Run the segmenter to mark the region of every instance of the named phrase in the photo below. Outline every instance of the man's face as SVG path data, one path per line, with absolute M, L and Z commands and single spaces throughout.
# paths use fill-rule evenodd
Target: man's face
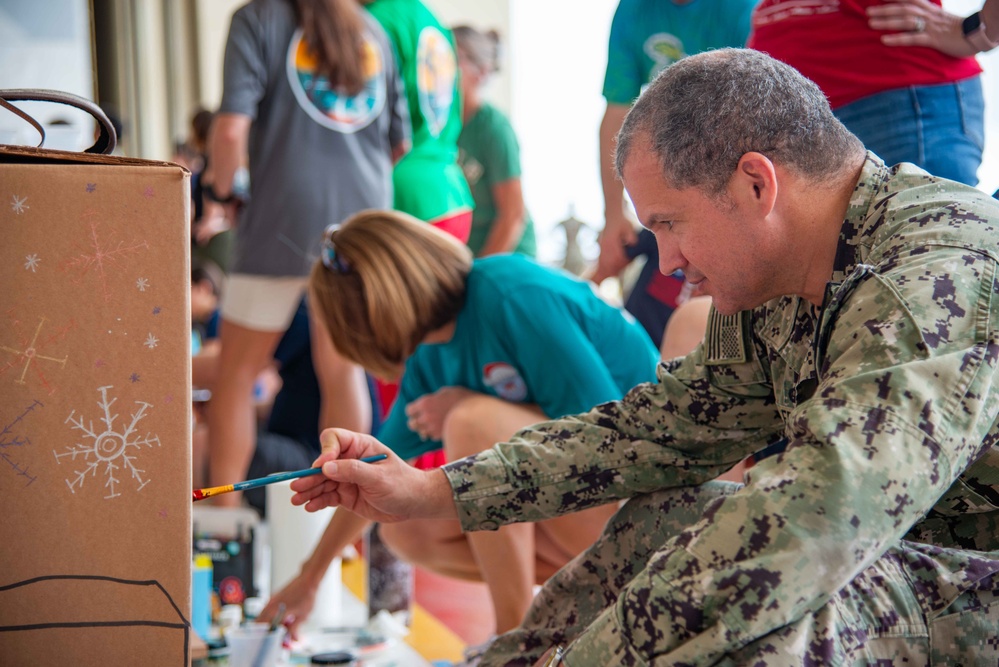
M 668 274 L 680 269 L 699 292 L 713 297 L 713 305 L 721 314 L 731 314 L 760 305 L 781 293 L 776 284 L 782 263 L 789 260 L 780 253 L 780 239 L 774 238 L 766 218 L 760 217 L 759 209 L 739 204 L 752 194 L 752 188 L 737 177 L 732 180 L 722 197 L 710 197 L 697 188 L 674 189 L 668 186 L 662 175 L 657 159 L 650 150 L 636 145 L 623 169 L 623 180 L 642 225 L 654 233 L 657 240 L 661 273 Z M 749 193 L 736 193 L 734 188 L 747 188 Z

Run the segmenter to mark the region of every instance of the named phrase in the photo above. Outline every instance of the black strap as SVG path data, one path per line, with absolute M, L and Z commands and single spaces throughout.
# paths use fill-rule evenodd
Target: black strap
M 0 89 L 0 106 L 13 113 L 32 125 L 40 135 L 39 148 L 44 143 L 45 133 L 41 124 L 27 113 L 10 103 L 14 101 L 38 101 L 59 103 L 78 108 L 87 112 L 96 119 L 100 128 L 100 133 L 94 144 L 84 152 L 91 153 L 111 154 L 116 146 L 117 138 L 113 125 L 101 108 L 91 101 L 79 96 L 61 91 L 40 89 Z

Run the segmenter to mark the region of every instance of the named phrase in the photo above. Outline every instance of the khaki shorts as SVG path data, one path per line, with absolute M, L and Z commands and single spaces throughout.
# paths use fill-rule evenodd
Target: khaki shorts
M 223 319 L 244 327 L 260 331 L 284 331 L 289 327 L 300 301 L 306 290 L 308 277 L 263 276 L 246 274 L 232 274 L 227 277 L 223 291 L 221 313 Z

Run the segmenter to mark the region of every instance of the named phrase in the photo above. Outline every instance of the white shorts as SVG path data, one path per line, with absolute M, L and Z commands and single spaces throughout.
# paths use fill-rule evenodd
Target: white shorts
M 290 324 L 306 289 L 308 277 L 265 276 L 245 274 L 231 274 L 226 279 L 222 297 L 221 312 L 222 318 L 244 327 L 260 331 L 285 331 Z

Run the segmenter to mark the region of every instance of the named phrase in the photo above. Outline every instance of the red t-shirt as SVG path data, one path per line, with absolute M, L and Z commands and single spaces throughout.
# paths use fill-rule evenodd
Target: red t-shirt
M 752 30 L 747 46 L 764 52 L 794 67 L 818 85 L 828 98 L 833 108 L 882 91 L 916 85 L 928 85 L 955 82 L 978 74 L 982 71 L 974 57 L 954 58 L 929 47 L 892 47 L 883 45 L 879 38 L 885 32 L 870 29 L 865 11 L 868 6 L 881 4 L 880 0 L 762 0 L 752 14 Z M 932 0 L 939 6 L 941 0 Z

